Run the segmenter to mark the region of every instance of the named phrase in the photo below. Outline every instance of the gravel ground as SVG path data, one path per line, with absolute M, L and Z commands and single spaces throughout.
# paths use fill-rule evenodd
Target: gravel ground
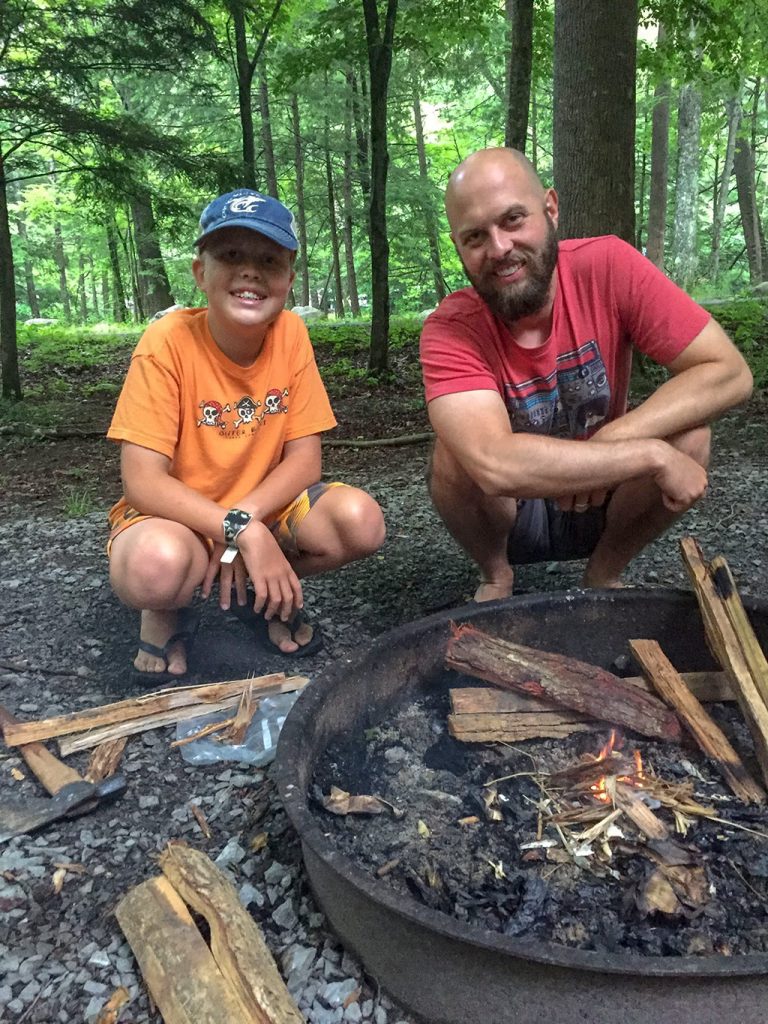
M 122 766 L 130 786 L 119 802 L 78 819 L 57 824 L 35 836 L 15 838 L 0 849 L 0 1021 L 92 1023 L 116 986 L 125 985 L 132 998 L 119 1017 L 119 1022 L 159 1022 L 112 911 L 128 888 L 157 873 L 155 857 L 170 839 L 180 838 L 204 850 L 228 872 L 243 902 L 255 916 L 306 1019 L 317 1024 L 365 1020 L 389 1024 L 413 1019 L 389 1000 L 328 931 L 308 889 L 296 839 L 277 800 L 269 771 L 229 764 L 195 767 L 169 748 L 170 730 L 157 730 L 129 740 Z M 5 505 L 0 522 L 0 700 L 21 718 L 30 719 L 109 702 L 129 695 L 128 666 L 134 650 L 138 616 L 120 607 L 110 592 L 103 548 L 103 513 L 67 520 L 43 504 Z M 307 608 L 324 630 L 325 649 L 313 658 L 300 660 L 265 655 L 252 645 L 246 627 L 208 603 L 191 660 L 201 682 L 285 669 L 315 676 L 327 665 L 385 630 L 441 608 L 461 604 L 473 593 L 474 571 L 434 517 L 424 483 L 425 445 L 404 448 L 354 451 L 330 449 L 326 467 L 332 475 L 366 485 L 383 505 L 389 530 L 385 547 L 374 559 L 306 583 Z M 709 496 L 679 527 L 636 559 L 626 577 L 633 586 L 688 586 L 675 541 L 684 534 L 696 535 L 707 555 L 725 554 L 744 594 L 768 595 L 766 418 L 756 405 L 718 424 Z M 523 568 L 517 577 L 519 590 L 561 590 L 579 584 L 580 563 Z M 19 796 L 40 792 L 19 757 L 4 749 L 0 754 L 1 793 Z M 202 810 L 213 832 L 206 840 L 190 809 L 194 803 Z M 51 878 L 58 865 L 69 865 L 61 891 L 56 895 Z M 260 832 L 267 835 L 266 847 L 256 853 L 250 843 Z M 86 755 L 73 755 L 68 762 L 83 770 Z

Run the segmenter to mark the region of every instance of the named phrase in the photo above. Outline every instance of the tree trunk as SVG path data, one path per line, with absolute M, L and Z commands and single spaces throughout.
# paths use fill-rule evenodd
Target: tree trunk
M 16 304 L 14 262 L 8 204 L 5 165 L 1 139 L 0 142 L 0 266 L 4 269 L 0 276 L 0 370 L 2 374 L 2 398 L 10 400 L 22 400 L 22 393 L 19 372 L 15 304 Z
M 228 5 L 232 18 L 235 42 L 235 67 L 238 96 L 238 109 L 241 128 L 242 144 L 242 184 L 247 188 L 258 189 L 255 162 L 255 146 L 251 89 L 254 70 L 249 59 L 247 45 L 245 10 L 239 0 L 233 0 Z
M 301 285 L 301 305 L 308 306 L 310 302 L 309 257 L 307 249 L 307 239 L 306 216 L 304 197 L 304 168 L 299 107 L 297 95 L 293 93 L 291 99 L 291 107 L 294 141 L 294 161 L 296 176 L 296 215 L 300 249 L 300 258 L 299 273 Z
M 25 220 L 23 214 L 17 212 L 15 221 L 18 235 L 23 244 L 23 270 L 27 302 L 32 317 L 37 319 L 41 316 L 39 303 L 35 283 L 33 266 L 28 249 L 28 237 Z
M 618 5 L 614 0 L 557 0 L 555 7 L 554 62 L 554 179 L 561 198 L 559 235 L 563 238 L 590 236 L 613 233 L 632 244 L 634 240 L 634 160 L 637 0 L 626 0 Z
M 354 257 L 353 222 L 353 194 L 352 183 L 353 179 L 352 166 L 353 157 L 352 140 L 352 99 L 350 91 L 345 106 L 345 127 L 343 190 L 344 209 L 343 214 L 343 226 L 348 298 L 353 317 L 359 317 L 360 311 Z
M 54 226 L 54 260 L 57 266 L 59 273 L 59 285 L 61 302 L 65 318 L 68 322 L 72 320 L 72 313 L 68 289 L 67 277 L 66 273 L 67 261 L 64 249 L 60 224 L 57 221 Z
M 102 267 L 101 276 L 101 290 L 102 318 L 105 322 L 109 319 L 109 314 L 111 298 L 110 290 L 109 275 L 106 268 Z
M 146 192 L 131 201 L 131 210 L 134 227 L 134 234 L 137 253 L 137 265 L 138 288 L 144 316 L 149 316 L 174 304 L 175 300 L 171 292 L 158 239 L 150 194 Z
M 388 369 L 389 286 L 389 247 L 386 218 L 386 190 L 388 171 L 387 125 L 388 89 L 392 60 L 392 49 L 398 0 L 387 0 L 383 26 L 380 20 L 377 0 L 362 0 L 365 21 L 371 85 L 370 111 L 371 167 L 370 232 L 372 298 L 372 315 L 369 369 L 374 373 L 386 373 Z
M 99 313 L 98 306 L 97 288 L 96 279 L 96 274 L 93 257 L 89 252 L 87 259 L 88 267 L 88 273 L 91 291 L 91 301 L 94 316 L 98 317 Z
M 358 91 L 358 81 L 356 75 L 352 72 L 347 72 L 347 80 L 351 90 L 353 118 L 355 128 L 356 152 L 359 182 L 364 199 L 368 201 L 370 194 L 370 180 L 368 136 L 365 130 L 366 113 L 365 92 L 365 77 L 361 75 L 362 88 Z
M 81 251 L 78 255 L 78 286 L 77 293 L 78 309 L 81 323 L 86 324 L 88 317 L 88 313 L 86 295 L 86 281 L 85 256 Z
M 343 297 L 343 292 L 339 252 L 339 245 L 332 163 L 331 160 L 329 138 L 329 122 L 326 116 L 324 134 L 325 162 L 327 186 L 328 207 L 332 257 L 332 268 L 334 281 L 335 309 L 336 316 L 341 318 L 345 316 Z
M 669 130 L 669 108 L 670 86 L 668 81 L 663 81 L 656 86 L 654 97 L 654 107 L 652 120 L 651 163 L 651 177 L 646 248 L 647 256 L 658 268 L 663 269 L 664 263 L 664 242 L 665 236 L 668 178 Z M 659 27 L 659 40 L 663 40 L 663 30 Z
M 259 67 L 259 93 L 261 120 L 261 135 L 264 154 L 268 192 L 274 197 L 279 198 L 279 191 L 276 170 L 269 103 L 268 86 L 265 63 L 262 57 Z
M 647 166 L 647 148 L 645 141 L 647 136 L 648 110 L 647 102 L 648 98 L 647 93 L 644 100 L 642 136 L 643 142 L 640 160 L 639 181 L 637 186 L 638 202 L 637 230 L 635 246 L 641 253 L 643 249 L 643 233 L 645 226 L 645 209 Z
M 412 99 L 419 170 L 421 203 L 424 217 L 435 294 L 438 302 L 446 296 L 447 291 L 442 272 L 437 221 L 432 201 L 432 184 L 429 177 L 424 140 L 418 76 L 414 70 L 412 77 Z
M 716 283 L 719 275 L 721 240 L 724 218 L 730 190 L 730 181 L 733 171 L 733 167 L 736 138 L 741 117 L 741 86 L 735 96 L 730 99 L 726 105 L 728 128 L 728 134 L 722 171 L 717 189 L 716 200 L 714 209 L 712 235 L 712 251 L 711 276 Z
M 674 227 L 673 277 L 685 290 L 690 290 L 695 280 L 698 267 L 697 234 L 701 97 L 696 87 L 687 83 L 681 88 L 678 106 L 678 149 L 677 182 Z
M 505 0 L 509 45 L 507 58 L 506 81 L 507 112 L 505 134 L 505 145 L 525 153 L 527 137 L 531 84 L 533 37 L 533 0 Z
M 115 321 L 120 323 L 125 322 L 127 309 L 118 252 L 114 214 L 110 210 L 105 225 L 112 278 L 113 310 L 113 317 Z M 105 313 L 107 308 L 105 304 Z
M 535 88 L 533 87 L 531 97 L 531 146 L 530 159 L 535 170 L 538 170 L 538 102 Z
M 762 230 L 756 198 L 754 157 L 750 141 L 746 136 L 745 127 L 743 123 L 735 144 L 734 166 L 741 219 L 747 251 L 751 284 L 757 284 L 766 279 L 767 268 L 764 264 Z

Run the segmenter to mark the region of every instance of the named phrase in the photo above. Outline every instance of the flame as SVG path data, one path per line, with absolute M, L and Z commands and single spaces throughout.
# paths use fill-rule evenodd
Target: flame
M 616 780 L 636 787 L 641 787 L 644 775 L 642 758 L 639 749 L 633 751 L 634 770 L 631 774 L 627 774 L 615 776 Z M 596 762 L 605 761 L 612 757 L 615 750 L 619 750 L 623 745 L 623 737 L 616 730 L 612 729 L 608 740 L 595 758 Z M 612 802 L 607 780 L 609 775 L 603 775 L 594 783 L 590 787 L 590 793 L 595 801 L 607 804 Z

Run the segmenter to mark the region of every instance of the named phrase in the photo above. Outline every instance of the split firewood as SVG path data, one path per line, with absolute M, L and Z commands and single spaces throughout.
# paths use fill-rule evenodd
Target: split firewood
M 459 741 L 476 743 L 487 742 L 515 742 L 535 738 L 564 738 L 578 732 L 591 732 L 606 728 L 604 724 L 589 720 L 574 712 L 523 712 L 498 714 L 482 713 L 454 714 L 448 715 L 448 727 L 450 735 Z
M 252 686 L 255 695 L 262 696 L 292 691 L 303 688 L 309 680 L 301 676 L 286 677 L 282 672 L 254 678 L 248 678 L 198 686 L 174 687 L 104 706 L 36 721 L 3 725 L 5 743 L 10 746 L 88 731 L 122 722 L 131 722 L 156 714 L 197 705 L 196 714 L 201 715 L 226 699 L 234 699 L 235 705 L 247 686 Z
M 96 783 L 114 775 L 120 763 L 128 737 L 119 737 L 102 743 L 93 750 L 89 760 L 85 775 L 86 781 Z
M 173 740 L 170 744 L 170 748 L 176 748 L 193 742 L 218 732 L 222 732 L 234 726 L 235 720 L 234 716 L 221 721 L 210 723 L 202 727 L 198 730 L 183 737 Z
M 60 754 L 63 756 L 96 746 L 101 743 L 118 737 L 135 735 L 158 728 L 173 725 L 179 722 L 235 707 L 240 697 L 234 696 L 213 704 L 198 704 L 162 712 L 132 721 L 125 721 L 95 729 L 91 731 L 59 738 L 58 743 Z
M 247 1011 L 245 1015 L 228 1016 L 221 1012 L 216 1020 L 252 1021 L 256 1024 L 303 1024 L 303 1018 L 296 1007 L 278 971 L 271 953 L 259 928 L 249 913 L 241 906 L 236 892 L 224 875 L 204 853 L 180 843 L 171 843 L 160 855 L 160 866 L 166 879 L 193 910 L 204 917 L 210 929 L 210 945 L 212 954 L 224 980 Z
M 247 730 L 260 701 L 254 699 L 252 687 L 248 686 L 243 692 L 234 720 L 220 738 L 227 743 L 238 746 L 243 744 Z
M 710 564 L 710 571 L 716 588 L 722 600 L 734 631 L 738 637 L 752 677 L 764 703 L 768 706 L 768 662 L 757 638 L 742 602 L 729 566 L 724 556 L 716 556 Z
M 683 538 L 680 543 L 682 556 L 697 598 L 701 612 L 708 644 L 714 655 L 728 674 L 743 714 L 751 732 L 757 757 L 761 767 L 764 781 L 768 784 L 768 708 L 761 695 L 750 668 L 739 633 L 735 629 L 724 600 L 708 568 L 704 562 L 700 547 L 693 538 Z
M 643 799 L 642 792 L 625 783 L 616 781 L 611 794 L 615 807 L 620 808 L 649 839 L 661 840 L 669 838 L 669 830 L 663 821 L 657 817 Z
M 266 1021 L 266 1016 L 257 1017 L 224 976 L 180 895 L 167 877 L 156 877 L 133 888 L 118 905 L 115 912 L 119 924 L 135 955 L 152 998 L 166 1024 L 220 1024 L 224 1021 Z
M 672 706 L 694 737 L 702 750 L 712 759 L 735 795 L 746 802 L 763 803 L 766 798 L 765 792 L 750 776 L 738 755 L 724 734 L 689 690 L 656 641 L 652 640 L 630 640 L 629 645 L 647 677 L 661 696 Z
M 681 728 L 676 716 L 657 698 L 625 683 L 610 672 L 566 656 L 544 652 L 497 638 L 468 625 L 455 627 L 448 643 L 446 662 L 447 667 L 484 679 L 506 689 L 552 701 L 558 705 L 584 714 L 590 718 L 622 726 L 644 735 L 675 742 L 680 740 Z
M 458 687 L 450 690 L 451 709 L 454 714 L 484 713 L 495 714 L 556 710 L 556 704 L 494 687 Z M 719 702 L 736 700 L 725 672 L 719 670 L 684 673 L 679 674 L 689 691 L 701 702 Z M 623 684 L 631 685 L 650 693 L 655 691 L 643 676 L 622 677 Z

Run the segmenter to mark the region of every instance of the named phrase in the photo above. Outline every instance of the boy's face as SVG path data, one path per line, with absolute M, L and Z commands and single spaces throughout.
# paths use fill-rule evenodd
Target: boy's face
M 207 295 L 209 315 L 220 329 L 234 330 L 266 328 L 282 311 L 295 276 L 292 252 L 258 232 L 244 228 L 222 228 L 206 239 L 199 256 L 194 259 L 192 267 L 197 286 Z

